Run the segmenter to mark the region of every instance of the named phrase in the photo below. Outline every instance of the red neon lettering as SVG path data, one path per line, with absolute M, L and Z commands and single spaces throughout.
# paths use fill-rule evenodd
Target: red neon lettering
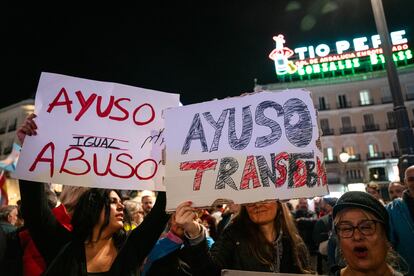
M 287 174 L 287 166 L 281 161 L 284 160 L 287 162 L 289 160 L 289 156 L 288 153 L 284 152 L 282 152 L 278 154 L 275 159 L 275 165 L 277 172 L 278 170 L 279 175 L 276 180 L 276 184 L 275 182 L 276 187 L 281 187 L 286 182 Z
M 55 98 L 52 103 L 50 103 L 48 108 L 47 111 L 49 113 L 52 111 L 55 106 L 59 106 L 66 105 L 68 115 L 69 114 L 73 111 L 72 110 L 71 108 L 72 102 L 69 98 L 67 93 L 64 87 L 62 87 L 62 88 L 58 94 Z M 64 101 L 59 101 L 59 100 L 62 95 L 64 97 Z
M 64 158 L 60 169 L 60 173 L 64 172 L 69 174 L 76 175 L 83 175 L 89 173 L 90 169 L 90 165 L 86 160 L 82 158 L 84 156 L 84 152 L 81 148 L 77 147 L 69 147 L 65 152 Z M 69 170 L 65 168 L 66 164 L 69 154 L 70 150 L 71 151 L 74 150 L 80 152 L 80 156 L 75 157 L 73 158 L 69 158 L 69 161 L 77 161 L 77 160 L 81 161 L 85 163 L 87 167 L 85 171 L 83 172 L 74 172 Z M 75 166 L 78 167 L 80 166 Z
M 193 191 L 200 190 L 200 189 L 202 178 L 204 171 L 209 170 L 215 170 L 217 162 L 217 159 L 210 159 L 208 160 L 202 160 L 183 162 L 180 165 L 180 170 L 182 171 L 193 170 L 197 170 L 194 178 L 193 187 Z
M 34 162 L 29 169 L 29 171 L 34 171 L 36 168 L 38 162 L 49 162 L 50 164 L 50 177 L 53 177 L 54 171 L 54 154 L 55 146 L 52 141 L 47 144 L 43 148 L 37 156 Z M 47 149 L 48 150 L 49 148 L 50 146 L 51 153 L 51 157 L 49 158 L 44 158 L 43 156 Z
M 261 186 L 258 177 L 256 166 L 254 162 L 254 156 L 247 156 L 245 165 L 240 186 L 240 189 L 248 189 L 250 181 L 253 181 L 253 188 L 257 188 Z
M 134 111 L 133 115 L 133 119 L 135 123 L 136 124 L 140 126 L 141 125 L 149 124 L 149 123 L 153 121 L 155 117 L 155 113 L 154 109 L 151 104 L 146 103 L 137 107 Z M 146 121 L 137 121 L 136 119 L 136 115 L 141 108 L 145 106 L 148 106 L 150 108 L 151 112 L 151 117 Z
M 75 121 L 78 121 L 89 108 L 90 107 L 97 96 L 98 95 L 94 93 L 89 96 L 87 100 L 85 100 L 81 91 L 80 91 L 75 92 L 75 93 L 81 106 L 81 108 L 79 112 L 75 118 Z
M 135 173 L 138 178 L 138 179 L 143 180 L 147 180 L 153 178 L 156 173 L 158 168 L 158 164 L 155 160 L 151 159 L 145 159 L 138 164 L 135 169 Z M 147 161 L 152 162 L 155 166 L 155 168 L 152 174 L 146 177 L 140 175 L 138 172 L 139 167 Z
M 121 111 L 124 115 L 123 117 L 109 116 L 109 118 L 115 120 L 119 121 L 123 121 L 127 119 L 129 115 L 128 111 L 119 104 L 119 102 L 124 101 L 128 101 L 129 103 L 130 99 L 128 98 L 119 98 L 121 99 L 117 99 L 114 103 L 114 106 Z

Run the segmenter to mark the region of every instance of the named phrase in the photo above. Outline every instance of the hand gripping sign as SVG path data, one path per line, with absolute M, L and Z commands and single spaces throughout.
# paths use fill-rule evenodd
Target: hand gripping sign
M 285 199 L 318 196 L 327 194 L 326 174 L 323 164 L 323 157 L 320 147 L 316 112 L 309 92 L 302 90 L 288 90 L 277 92 L 263 92 L 246 96 L 213 101 L 165 110 L 166 130 L 166 171 L 167 209 L 173 209 L 183 200 L 191 200 L 196 207 L 208 206 L 218 199 L 228 199 L 240 204 L 270 199 Z
M 165 144 L 164 133 L 164 122 L 161 116 L 162 109 L 179 106 L 179 95 L 166 93 L 113 83 L 95 81 L 49 73 L 42 73 L 36 95 L 35 103 L 36 123 L 39 129 L 37 136 L 26 137 L 17 167 L 16 177 L 33 181 L 50 182 L 80 186 L 140 190 L 165 190 L 162 180 L 164 173 L 164 167 L 161 162 L 162 150 Z

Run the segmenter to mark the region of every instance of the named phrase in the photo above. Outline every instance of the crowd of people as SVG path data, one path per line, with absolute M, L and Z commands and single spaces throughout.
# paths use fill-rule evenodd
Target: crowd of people
M 414 165 L 405 170 L 404 183 L 394 182 L 388 185 L 389 203 L 382 199 L 378 184 L 373 183 L 367 184 L 365 192 L 359 191 L 347 192 L 339 198 L 327 197 L 310 199 L 300 198 L 297 202 L 270 200 L 240 205 L 232 203 L 215 205 L 210 209 L 193 208 L 191 200 L 181 203 L 173 214 L 166 214 L 166 192 L 158 192 L 156 196 L 144 195 L 139 201 L 128 198 L 118 190 L 65 186 L 57 197 L 49 185 L 23 180 L 19 182 L 21 198 L 18 206 L 9 205 L 0 208 L 0 275 L 220 275 L 223 269 L 269 272 L 307 274 L 354 275 L 414 275 L 414 254 L 410 254 L 410 249 L 414 247 Z M 26 136 L 38 134 L 34 115 L 30 115 L 16 133 L 22 144 Z M 313 203 L 310 209 L 309 202 Z

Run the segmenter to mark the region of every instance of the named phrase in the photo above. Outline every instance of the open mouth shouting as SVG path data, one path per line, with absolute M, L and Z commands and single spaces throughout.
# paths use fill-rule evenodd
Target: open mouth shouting
M 354 255 L 358 258 L 364 258 L 368 257 L 368 248 L 364 246 L 357 246 L 353 248 Z

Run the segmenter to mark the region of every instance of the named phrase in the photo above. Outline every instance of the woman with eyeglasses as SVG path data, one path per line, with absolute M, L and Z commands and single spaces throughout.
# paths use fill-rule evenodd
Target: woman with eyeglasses
M 356 191 L 352 191 L 344 194 L 338 201 L 333 210 L 333 219 L 336 233 L 338 238 L 342 256 L 345 260 L 347 266 L 336 272 L 336 275 L 346 276 L 349 275 L 403 275 L 397 271 L 393 267 L 397 257 L 390 244 L 388 238 L 388 222 L 389 224 L 388 214 L 384 206 L 376 199 L 368 193 Z
M 191 202 L 184 202 L 177 207 L 176 214 L 176 222 L 184 228 L 190 251 L 188 263 L 195 275 L 220 275 L 222 269 L 269 272 L 298 273 L 307 273 L 311 272 L 308 252 L 306 246 L 299 235 L 289 210 L 286 204 L 272 200 L 243 205 L 237 217 L 227 226 L 222 234 L 209 251 L 206 239 L 206 232 L 196 219 L 196 211 Z

